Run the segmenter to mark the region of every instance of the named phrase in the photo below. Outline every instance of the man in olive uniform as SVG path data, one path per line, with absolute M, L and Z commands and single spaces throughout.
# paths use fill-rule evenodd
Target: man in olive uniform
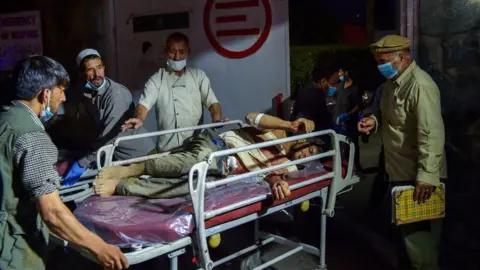
M 60 199 L 58 190 L 60 178 L 55 168 L 58 156 L 58 150 L 44 130 L 43 122 L 47 121 L 54 114 L 65 99 L 65 89 L 69 83 L 69 77 L 63 66 L 53 60 L 43 56 L 34 56 L 22 61 L 15 68 L 13 78 L 15 100 L 0 109 L 0 199 L 0 269 L 5 270 L 11 269 L 34 270 L 45 269 L 46 251 L 50 229 L 56 235 L 94 254 L 99 263 L 111 269 L 127 269 L 128 263 L 119 248 L 108 244 L 82 226 Z
M 360 132 L 367 133 L 380 130 L 384 146 L 385 166 L 392 186 L 405 185 L 415 185 L 414 200 L 419 203 L 424 203 L 440 184 L 440 179 L 445 178 L 444 171 L 444 150 L 445 136 L 440 104 L 440 93 L 436 84 L 427 73 L 417 66 L 410 53 L 410 43 L 408 39 L 395 35 L 388 35 L 370 46 L 378 65 L 378 69 L 387 80 L 383 87 L 379 108 L 377 112 L 359 122 L 358 127 Z M 406 252 L 410 260 L 410 269 L 438 269 L 437 258 L 441 221 L 435 220 L 402 225 L 400 227 Z

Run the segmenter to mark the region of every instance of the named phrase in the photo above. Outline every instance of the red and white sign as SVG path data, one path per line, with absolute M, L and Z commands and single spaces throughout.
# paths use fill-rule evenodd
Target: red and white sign
M 138 82 L 133 89 L 143 89 L 142 81 L 147 81 L 148 73 L 152 74 L 156 71 L 145 72 L 139 68 L 141 62 L 143 43 L 149 41 L 157 51 L 162 51 L 167 37 L 174 32 L 180 31 L 189 37 L 192 50 L 188 60 L 188 65 L 201 69 L 207 74 L 216 96 L 222 105 L 222 115 L 231 119 L 243 119 L 247 112 L 272 112 L 272 97 L 283 93 L 283 99 L 290 97 L 290 83 L 289 16 L 288 1 L 284 0 L 189 0 L 161 1 L 163 5 L 158 5 L 159 1 L 145 0 L 115 0 L 114 19 L 109 28 L 117 30 L 109 35 L 117 46 L 118 79 L 121 83 Z M 173 29 L 151 32 L 132 32 L 132 24 L 124 24 L 132 15 L 143 16 L 174 13 L 189 12 L 189 29 Z M 146 126 L 152 131 L 156 129 L 156 122 L 148 120 Z M 204 123 L 211 121 L 208 111 L 205 111 Z M 164 65 L 165 59 L 156 61 L 159 68 Z M 152 59 L 145 54 L 144 58 Z M 287 116 L 285 109 L 282 115 Z M 157 65 L 147 65 L 153 68 Z
M 221 55 L 227 58 L 238 59 L 247 57 L 257 52 L 263 46 L 269 35 L 272 27 L 272 8 L 269 0 L 249 0 L 231 1 L 207 0 L 204 10 L 203 22 L 205 31 L 207 38 L 215 50 Z M 224 39 L 235 37 L 250 37 L 255 36 L 254 44 L 249 44 L 239 50 L 233 50 L 228 47 Z M 248 15 L 260 10 L 263 15 L 260 20 Z M 252 28 L 252 23 L 255 25 Z

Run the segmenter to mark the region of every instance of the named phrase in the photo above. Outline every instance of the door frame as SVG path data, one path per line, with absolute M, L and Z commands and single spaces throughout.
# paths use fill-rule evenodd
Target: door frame
M 398 13 L 399 15 L 398 20 L 399 22 L 397 31 L 403 36 L 408 38 L 411 43 L 411 53 L 415 60 L 418 56 L 419 40 L 419 18 L 420 0 L 399 0 L 399 6 Z

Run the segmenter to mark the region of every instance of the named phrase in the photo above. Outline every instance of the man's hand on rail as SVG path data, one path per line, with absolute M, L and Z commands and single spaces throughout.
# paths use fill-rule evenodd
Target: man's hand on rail
M 108 269 L 119 270 L 127 269 L 129 267 L 128 262 L 122 252 L 118 247 L 111 245 L 105 243 L 96 250 L 93 251 L 99 263 Z
M 121 251 L 117 247 L 109 245 L 96 235 L 91 232 L 80 223 L 60 199 L 58 190 L 55 192 L 38 197 L 36 201 L 36 205 L 41 217 L 52 233 L 73 244 L 89 251 L 96 256 L 98 262 L 107 267 L 114 269 L 124 269 L 128 268 L 128 262 Z
M 359 132 L 364 134 L 368 134 L 375 128 L 376 122 L 374 118 L 370 117 L 365 117 L 367 118 L 364 118 L 358 122 L 358 130 Z
M 290 196 L 291 192 L 288 183 L 284 180 L 283 179 L 281 175 L 268 175 L 266 179 L 270 186 L 273 199 L 274 200 L 282 200 Z
M 128 129 L 137 129 L 143 126 L 143 120 L 142 120 L 138 118 L 130 118 L 121 126 L 121 130 L 124 131 Z
M 292 122 L 291 123 L 291 131 L 295 133 L 297 133 L 303 131 L 307 133 L 308 133 L 312 132 L 315 128 L 315 125 L 313 121 L 304 118 L 300 118 Z
M 230 119 L 229 118 L 225 118 L 225 119 L 222 120 L 222 119 L 214 121 L 214 123 L 224 123 L 230 121 Z
M 212 122 L 215 123 L 225 123 L 231 120 L 228 118 L 224 119 L 222 121 L 222 119 Z M 218 127 L 216 128 L 212 128 L 212 130 L 216 131 L 218 129 L 223 127 Z

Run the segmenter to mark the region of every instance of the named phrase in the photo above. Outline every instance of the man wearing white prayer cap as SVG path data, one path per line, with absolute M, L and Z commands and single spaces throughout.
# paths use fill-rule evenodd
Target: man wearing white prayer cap
M 83 50 L 77 55 L 76 60 L 79 70 L 83 80 L 79 86 L 73 89 L 71 98 L 65 108 L 65 113 L 69 115 L 68 108 L 83 108 L 82 122 L 82 126 L 86 124 L 92 127 L 89 136 L 84 136 L 88 142 L 82 142 L 84 148 L 86 144 L 88 149 L 82 149 L 84 153 L 76 159 L 64 178 L 64 184 L 71 184 L 76 182 L 86 169 L 94 166 L 98 149 L 114 140 L 118 137 L 142 133 L 146 133 L 145 129 L 121 131 L 121 125 L 128 119 L 134 116 L 135 107 L 130 91 L 124 86 L 105 76 L 105 67 L 103 61 L 99 52 L 94 49 L 88 48 Z M 123 160 L 143 156 L 155 148 L 153 142 L 149 137 L 147 139 L 124 141 L 115 149 L 114 158 L 118 160 Z M 70 130 L 67 132 L 86 132 L 83 130 Z

